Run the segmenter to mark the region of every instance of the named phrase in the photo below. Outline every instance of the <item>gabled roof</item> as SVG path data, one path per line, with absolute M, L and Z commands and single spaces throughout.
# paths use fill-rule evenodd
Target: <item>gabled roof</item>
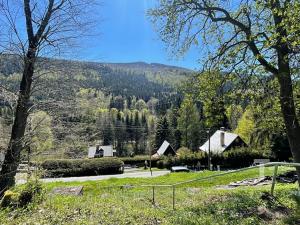
M 210 151 L 213 153 L 221 153 L 225 151 L 239 136 L 236 134 L 219 130 L 217 130 L 210 138 Z M 199 149 L 203 151 L 208 152 L 209 150 L 209 140 L 207 140 Z M 221 144 L 221 132 L 224 132 L 224 144 L 222 147 Z
M 99 146 L 99 150 L 103 150 L 104 155 L 103 153 L 103 155 L 104 157 L 109 156 L 113 156 L 113 152 L 116 152 L 116 150 L 114 150 L 112 145 L 107 145 L 109 146 Z M 94 158 L 95 156 L 96 151 L 97 147 L 95 146 L 91 147 L 89 147 L 88 154 L 88 158 Z
M 158 150 L 157 153 L 159 156 L 164 155 L 164 154 L 169 147 L 174 151 L 174 154 L 176 154 L 172 147 L 171 146 L 169 142 L 165 141 L 163 143 Z

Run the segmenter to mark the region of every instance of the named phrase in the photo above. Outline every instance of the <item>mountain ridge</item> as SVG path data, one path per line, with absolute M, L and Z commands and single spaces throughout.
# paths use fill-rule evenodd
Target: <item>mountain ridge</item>
M 139 71 L 143 69 L 147 71 L 155 72 L 172 71 L 170 72 L 182 73 L 186 76 L 186 73 L 191 73 L 196 72 L 190 69 L 182 67 L 154 62 L 148 63 L 143 61 L 129 62 L 97 62 L 81 60 L 66 59 L 54 58 L 48 58 L 42 57 L 38 59 L 45 64 L 46 62 L 51 63 L 55 63 L 57 66 L 59 62 L 65 65 L 65 63 L 74 65 L 79 64 L 86 67 L 87 66 L 97 67 L 97 68 L 106 66 L 112 69 L 128 69 L 139 70 Z M 14 72 L 20 72 L 22 63 L 18 55 L 6 54 L 0 55 L 0 73 L 6 75 L 10 74 Z M 8 66 L 10 67 L 9 69 L 5 68 Z

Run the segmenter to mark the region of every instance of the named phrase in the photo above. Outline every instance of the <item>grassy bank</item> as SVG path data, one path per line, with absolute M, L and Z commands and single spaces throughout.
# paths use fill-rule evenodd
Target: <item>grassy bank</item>
M 127 178 L 121 179 L 113 178 L 106 180 L 90 182 L 84 182 L 85 186 L 90 186 L 97 189 L 97 186 L 103 187 L 112 186 L 130 185 L 153 184 L 174 184 L 179 182 L 201 178 L 216 174 L 222 173 L 224 172 L 212 171 L 201 171 L 203 172 L 189 173 L 171 173 L 164 176 L 157 177 L 151 178 Z M 185 187 L 212 187 L 218 185 L 225 185 L 230 183 L 230 182 L 242 180 L 248 178 L 254 178 L 259 177 L 259 169 L 253 169 L 238 173 L 225 175 L 221 177 L 211 179 L 197 182 L 190 183 L 182 186 Z M 56 182 L 58 183 L 47 184 L 47 187 L 51 189 L 52 188 L 58 185 L 65 186 L 79 185 L 83 183 L 79 182 L 70 182 L 72 183 Z M 269 167 L 264 169 L 264 176 L 273 176 L 273 167 Z M 283 173 L 292 169 L 288 167 L 279 167 L 278 174 Z
M 116 186 L 122 185 L 159 184 L 157 183 L 171 184 L 180 181 L 202 177 L 217 172 L 189 173 L 170 174 L 162 177 L 138 179 L 112 179 L 103 181 L 64 183 L 55 183 L 43 184 L 46 190 L 44 202 L 31 204 L 27 209 L 12 210 L 8 209 L 0 211 L 0 218 L 1 224 L 117 224 L 206 224 L 292 224 L 289 218 L 295 211 L 296 206 L 290 194 L 297 186 L 293 184 L 286 185 L 280 184 L 276 186 L 277 201 L 263 200 L 262 193 L 269 190 L 271 186 L 257 187 L 245 187 L 232 190 L 218 190 L 214 186 L 251 177 L 258 177 L 258 170 L 253 170 L 242 173 L 227 175 L 223 177 L 209 180 L 204 182 L 196 182 L 188 186 L 184 186 L 176 188 L 176 211 L 172 210 L 172 188 L 157 188 L 155 194 L 155 205 L 152 204 L 152 189 L 137 187 L 133 188 L 127 187 L 121 188 Z M 63 196 L 50 194 L 52 188 L 60 186 L 73 186 L 76 185 L 84 185 L 84 196 Z M 266 174 L 271 175 L 273 170 L 267 169 Z M 288 168 L 282 168 L 280 172 L 284 172 Z

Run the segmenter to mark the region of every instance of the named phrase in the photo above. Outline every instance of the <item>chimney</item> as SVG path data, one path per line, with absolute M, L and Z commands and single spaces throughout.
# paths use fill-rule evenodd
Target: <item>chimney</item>
M 224 133 L 225 129 L 226 128 L 222 127 L 220 129 L 220 145 L 222 148 L 225 144 L 225 131 Z

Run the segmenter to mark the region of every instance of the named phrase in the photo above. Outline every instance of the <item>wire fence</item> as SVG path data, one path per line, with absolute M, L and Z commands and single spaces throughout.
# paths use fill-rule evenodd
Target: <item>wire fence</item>
M 212 179 L 215 179 L 224 176 L 232 174 L 236 174 L 242 172 L 255 169 L 260 169 L 260 176 L 263 168 L 269 167 L 274 167 L 273 172 L 272 180 L 270 190 L 270 194 L 274 195 L 276 183 L 276 178 L 278 173 L 278 169 L 280 166 L 300 168 L 300 163 L 273 162 L 258 165 L 235 170 L 232 170 L 214 174 L 207 176 L 174 183 L 172 184 L 154 184 L 122 185 L 102 186 L 101 184 L 97 184 L 96 189 L 101 191 L 102 195 L 108 194 L 112 195 L 114 194 L 118 194 L 118 197 L 124 198 L 123 200 L 125 201 L 136 198 L 141 199 L 146 199 L 152 203 L 153 205 L 164 204 L 164 205 L 168 204 L 172 205 L 172 209 L 175 210 L 176 208 L 176 204 L 179 200 L 178 196 L 179 188 L 189 187 L 193 187 L 192 183 L 197 183 L 197 187 L 202 182 Z M 17 171 L 13 171 L 1 176 L 8 176 Z M 180 201 L 185 201 L 185 199 L 180 198 Z
M 240 169 L 228 171 L 207 176 L 171 184 L 161 184 L 131 185 L 109 186 L 105 187 L 101 186 L 99 188 L 108 192 L 115 190 L 124 191 L 133 189 L 137 190 L 138 188 L 143 190 L 148 189 L 148 196 L 144 196 L 144 198 L 148 198 L 155 206 L 158 202 L 158 195 L 164 198 L 170 198 L 171 200 L 172 209 L 174 210 L 176 209 L 177 195 L 177 191 L 181 188 L 188 186 L 193 183 L 198 182 L 202 182 L 211 179 L 213 179 L 232 174 L 234 174 L 254 169 L 259 169 L 267 167 L 274 167 L 271 185 L 270 192 L 271 195 L 274 195 L 276 180 L 277 175 L 279 166 L 294 167 L 300 167 L 300 163 L 273 162 L 267 163 Z M 142 195 L 145 195 L 144 191 Z M 164 191 L 164 194 L 161 192 Z

